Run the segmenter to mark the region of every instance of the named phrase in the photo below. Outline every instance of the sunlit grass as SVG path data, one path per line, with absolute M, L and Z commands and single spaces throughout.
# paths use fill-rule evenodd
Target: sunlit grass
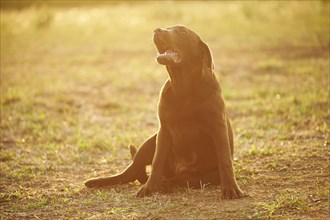
M 57 219 L 86 218 L 150 219 L 155 218 L 225 219 L 232 218 L 294 218 L 301 219 L 327 216 L 328 180 L 327 153 L 329 126 L 328 98 L 329 68 L 329 1 L 289 1 L 177 2 L 128 2 L 79 5 L 57 5 L 53 3 L 19 9 L 1 9 L 1 124 L 0 161 L 1 215 L 8 219 L 27 218 Z M 83 183 L 87 178 L 117 173 L 123 170 L 131 161 L 127 146 L 131 143 L 139 145 L 158 128 L 156 113 L 159 90 L 167 77 L 166 70 L 154 61 L 156 51 L 151 39 L 154 28 L 182 23 L 198 32 L 210 47 L 213 53 L 217 75 L 221 84 L 235 132 L 235 169 L 239 184 L 252 197 L 235 201 L 220 201 L 220 188 L 205 187 L 200 190 L 178 189 L 169 195 L 157 195 L 150 198 L 138 199 L 133 195 L 139 187 L 137 183 L 106 189 L 91 191 L 85 189 Z

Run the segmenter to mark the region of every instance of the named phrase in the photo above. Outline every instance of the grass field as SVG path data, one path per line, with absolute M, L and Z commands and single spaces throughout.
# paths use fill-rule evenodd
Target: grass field
M 0 154 L 0 219 L 257 219 L 329 219 L 329 129 L 329 1 L 286 1 L 246 2 L 234 1 L 230 2 L 173 2 L 105 3 L 93 5 L 37 5 L 19 9 L 1 8 L 1 131 Z M 151 40 L 153 29 L 178 23 L 184 24 L 199 33 L 209 45 L 213 53 L 217 75 L 222 87 L 234 129 L 235 141 L 235 169 L 240 187 L 250 195 L 246 198 L 235 200 L 220 200 L 220 187 L 206 187 L 200 190 L 178 189 L 167 195 L 160 194 L 142 199 L 134 196 L 140 185 L 136 183 L 97 190 L 86 189 L 83 184 L 86 179 L 97 176 L 114 174 L 124 169 L 130 162 L 128 143 L 138 144 L 158 129 L 156 107 L 160 88 L 168 77 L 165 68 L 155 62 L 156 50 Z

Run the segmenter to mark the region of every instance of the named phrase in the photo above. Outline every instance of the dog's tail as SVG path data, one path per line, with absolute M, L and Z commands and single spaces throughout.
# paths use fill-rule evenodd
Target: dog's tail
M 137 151 L 136 147 L 135 146 L 130 144 L 129 146 L 130 150 L 130 152 L 132 160 L 134 160 L 134 157 Z

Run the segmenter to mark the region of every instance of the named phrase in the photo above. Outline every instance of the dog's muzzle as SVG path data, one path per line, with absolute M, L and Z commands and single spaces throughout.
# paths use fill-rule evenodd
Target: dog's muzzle
M 157 56 L 156 58 L 158 63 L 165 65 L 176 64 L 181 62 L 181 57 L 179 53 L 173 49 L 163 40 L 161 38 L 159 35 L 161 34 L 159 30 L 155 30 L 154 37 L 153 35 L 153 40 L 156 46 L 158 51 Z

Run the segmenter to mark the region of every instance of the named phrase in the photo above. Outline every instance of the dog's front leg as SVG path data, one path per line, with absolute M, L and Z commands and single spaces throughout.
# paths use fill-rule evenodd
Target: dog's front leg
M 240 189 L 236 181 L 233 169 L 232 156 L 230 146 L 229 135 L 228 130 L 227 123 L 226 119 L 219 119 L 212 133 L 212 137 L 216 150 L 218 161 L 218 165 L 220 173 L 221 186 L 222 192 L 222 198 L 229 199 L 239 198 L 244 196 L 244 192 Z
M 156 192 L 162 191 L 161 190 L 161 184 L 162 178 L 164 174 L 165 167 L 168 160 L 169 153 L 172 146 L 172 139 L 169 131 L 167 127 L 163 126 L 161 126 L 159 130 L 157 135 L 156 146 L 156 150 L 153 159 L 152 166 L 152 170 L 150 176 L 148 180 L 139 190 L 137 194 L 138 197 L 141 197 L 148 196 Z

